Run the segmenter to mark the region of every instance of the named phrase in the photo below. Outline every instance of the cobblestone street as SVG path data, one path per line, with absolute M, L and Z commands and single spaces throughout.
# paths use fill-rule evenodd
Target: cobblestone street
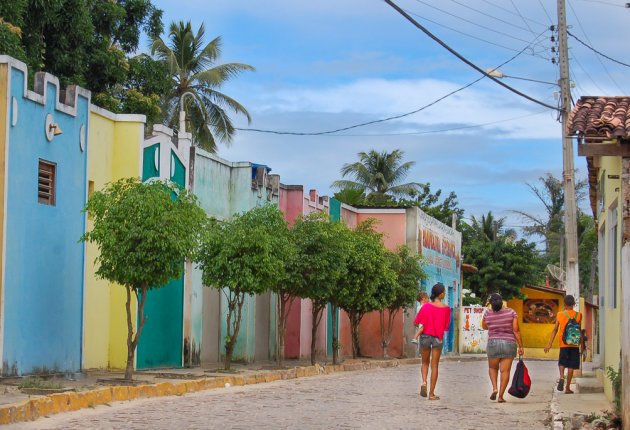
M 544 429 L 557 371 L 556 363 L 552 361 L 527 361 L 532 379 L 532 390 L 526 399 L 517 399 L 506 394 L 507 403 L 499 404 L 488 399 L 491 390 L 486 361 L 443 361 L 440 368 L 441 372 L 436 391 L 442 400 L 429 401 L 419 396 L 419 381 L 420 369 L 418 365 L 406 365 L 401 367 L 342 373 L 252 385 L 211 390 L 179 396 L 138 400 L 56 415 L 33 422 L 8 426 L 15 429 L 190 429 L 212 428 L 251 429 L 305 428 L 326 429 L 332 428 L 393 429 Z

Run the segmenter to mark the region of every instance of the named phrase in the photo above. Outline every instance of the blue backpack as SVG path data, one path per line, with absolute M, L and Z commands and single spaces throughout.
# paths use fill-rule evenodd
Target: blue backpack
M 581 314 L 577 312 L 573 318 L 569 317 L 566 311 L 564 313 L 568 320 L 567 324 L 565 326 L 562 337 L 562 341 L 569 346 L 580 346 L 581 340 L 581 327 L 580 322 L 577 321 L 577 317 Z

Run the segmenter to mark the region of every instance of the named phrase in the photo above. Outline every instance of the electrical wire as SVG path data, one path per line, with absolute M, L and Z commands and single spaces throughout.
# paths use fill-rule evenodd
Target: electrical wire
M 575 57 L 575 53 L 572 53 L 572 58 L 575 62 L 598 90 L 601 94 L 605 93 L 597 83 L 583 66 L 576 56 Z
M 489 41 L 454 28 L 445 25 L 407 10 L 406 12 L 423 20 L 463 35 L 504 49 L 515 52 L 519 52 L 519 50 L 517 49 L 502 45 L 495 42 Z M 549 58 L 546 58 L 539 53 L 537 53 L 532 47 L 532 52 L 527 54 L 535 57 L 539 57 L 549 61 Z
M 422 0 L 416 0 L 416 2 L 423 4 L 427 6 L 443 13 L 483 29 L 496 33 L 502 36 L 511 38 L 518 41 L 527 43 L 529 41 L 514 36 L 477 23 L 473 21 L 459 16 L 435 6 L 428 3 Z M 526 29 L 519 27 L 515 25 L 515 27 L 531 32 L 531 29 Z M 532 32 L 535 35 L 536 34 Z
M 587 34 L 581 22 L 570 1 L 568 1 L 569 6 L 572 12 L 575 17 L 578 24 L 588 43 L 592 45 L 592 43 Z M 605 65 L 600 57 L 596 55 L 598 61 L 610 79 L 617 87 L 621 93 L 624 93 L 623 89 L 619 85 L 613 77 Z
M 241 128 L 235 127 L 236 130 L 281 135 L 306 136 L 315 136 L 328 135 L 351 129 L 402 118 L 419 112 L 426 109 L 451 96 L 473 85 L 483 79 L 487 77 L 496 81 L 496 79 L 477 68 L 482 74 L 482 76 L 471 82 L 413 111 L 385 118 L 361 123 L 333 130 L 318 132 L 297 132 L 270 130 L 251 128 Z M 495 68 L 497 69 L 512 61 L 524 52 L 528 48 L 529 44 L 519 52 Z M 537 103 L 542 104 L 546 107 L 550 106 L 537 101 Z M 498 82 L 504 86 L 512 88 L 500 82 Z M 558 110 L 558 108 L 550 108 Z
M 544 12 L 548 19 L 551 25 L 554 25 L 554 23 L 551 17 L 547 11 L 544 5 L 541 0 L 538 0 L 539 3 Z
M 516 5 L 513 0 L 510 0 L 519 17 L 523 20 L 524 24 L 528 27 L 529 32 L 531 32 L 534 36 L 535 34 L 528 24 L 524 17 Z
M 379 137 L 394 136 L 417 135 L 435 134 L 461 130 L 485 127 L 485 126 L 498 124 L 543 114 L 548 112 L 548 110 L 538 112 L 504 119 L 495 121 L 477 124 L 441 129 L 421 131 L 412 132 L 390 133 L 366 134 L 344 134 L 343 137 Z
M 515 89 L 494 77 L 489 75 L 483 70 L 464 57 L 452 48 L 435 36 L 419 23 L 416 21 L 397 5 L 390 0 L 383 0 L 419 29 L 462 61 L 471 67 L 501 86 L 522 97 L 533 102 L 554 110 L 559 110 L 558 108 L 538 100 Z
M 489 14 L 488 13 L 470 6 L 457 0 L 450 0 L 453 2 L 461 6 L 478 13 L 487 17 L 495 20 L 509 25 L 525 31 L 531 31 L 523 27 L 518 26 L 512 22 L 508 21 L 502 19 Z
M 481 0 L 488 4 L 516 16 L 518 16 L 518 14 L 517 14 L 512 11 L 508 9 L 498 5 L 490 1 L 486 0 Z M 546 27 L 546 24 L 544 24 L 540 22 L 530 18 L 525 18 L 529 21 Z
M 599 0 L 582 0 L 586 2 L 598 3 L 617 7 L 626 8 L 626 6 L 625 5 L 621 5 L 605 1 Z
M 601 56 L 609 60 L 624 66 L 629 67 L 630 67 L 630 64 L 625 63 L 615 59 L 601 52 L 584 42 L 576 36 L 569 31 L 567 29 L 567 34 L 571 36 L 580 43 L 589 49 Z M 388 0 L 383 0 L 386 1 Z

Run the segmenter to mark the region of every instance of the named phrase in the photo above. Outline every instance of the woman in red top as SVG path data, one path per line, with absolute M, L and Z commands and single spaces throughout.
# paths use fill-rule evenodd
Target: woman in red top
M 429 364 L 431 367 L 431 383 L 428 395 L 428 400 L 439 400 L 439 396 L 435 395 L 434 391 L 437 382 L 439 362 L 442 353 L 444 332 L 449 330 L 451 313 L 451 309 L 441 301 L 445 298 L 445 288 L 443 284 L 437 283 L 432 288 L 430 299 L 431 301 L 422 306 L 414 322 L 421 325 L 423 330 L 419 340 L 422 363 L 422 375 L 421 396 L 427 397 L 427 383 Z

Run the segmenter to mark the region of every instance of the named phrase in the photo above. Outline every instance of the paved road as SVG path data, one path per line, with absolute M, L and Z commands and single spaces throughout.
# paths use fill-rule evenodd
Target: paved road
M 441 396 L 440 401 L 429 401 L 419 396 L 419 366 L 409 365 L 393 368 L 341 373 L 246 386 L 217 389 L 177 396 L 121 402 L 80 411 L 56 415 L 36 421 L 11 426 L 16 429 L 249 429 L 328 429 L 332 428 L 351 429 L 545 429 L 543 422 L 547 417 L 557 368 L 554 362 L 527 362 L 533 380 L 532 391 L 526 399 L 516 399 L 506 394 L 507 403 L 499 404 L 488 399 L 491 389 L 487 374 L 487 364 L 483 361 L 465 362 L 445 361 L 441 365 L 437 394 Z

